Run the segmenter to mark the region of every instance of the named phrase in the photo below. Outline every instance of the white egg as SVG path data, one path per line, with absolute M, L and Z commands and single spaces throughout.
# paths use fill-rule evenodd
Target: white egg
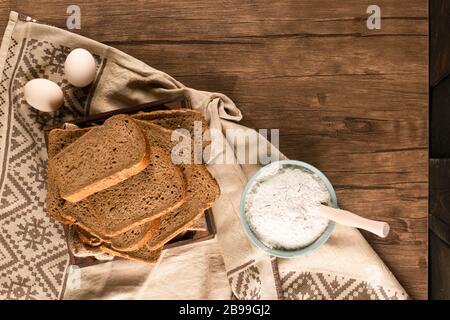
M 86 49 L 78 48 L 71 51 L 67 57 L 64 65 L 66 78 L 73 85 L 77 87 L 84 87 L 90 84 L 94 80 L 96 72 L 96 63 L 94 57 Z
M 29 81 L 28 81 L 24 87 L 24 95 L 26 100 L 28 104 L 37 109 L 44 112 L 53 112 L 59 109 L 64 102 L 64 98 L 63 93 L 60 87 L 55 83 L 49 80 L 45 79 L 34 79 Z

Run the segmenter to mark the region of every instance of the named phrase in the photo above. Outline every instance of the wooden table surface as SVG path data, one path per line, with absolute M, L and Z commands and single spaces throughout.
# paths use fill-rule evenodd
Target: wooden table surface
M 430 236 L 429 241 L 430 259 L 429 263 L 430 275 L 429 298 L 434 299 L 450 299 L 450 270 L 449 266 L 450 256 L 450 126 L 450 111 L 449 107 L 450 93 L 450 35 L 448 31 L 450 27 L 450 1 L 444 0 L 430 0 L 430 25 L 430 141 L 429 192 L 430 210 L 429 221 Z
M 76 32 L 120 49 L 153 66 L 170 74 L 188 86 L 204 90 L 221 92 L 233 99 L 244 115 L 243 124 L 257 128 L 280 128 L 280 149 L 290 158 L 308 162 L 321 169 L 330 179 L 336 188 L 340 206 L 374 219 L 387 220 L 391 225 L 392 231 L 388 238 L 383 240 L 369 234 L 363 234 L 412 297 L 422 299 L 427 297 L 428 130 L 428 4 L 426 0 L 377 0 L 382 15 L 381 30 L 367 30 L 365 21 L 367 7 L 374 1 L 362 0 L 339 1 L 335 0 L 249 1 L 217 1 L 197 0 L 167 1 L 15 0 L 0 3 L 0 21 L 3 30 L 10 9 L 32 16 L 36 19 L 62 28 L 66 28 L 67 6 L 75 3 L 81 7 L 81 29 Z

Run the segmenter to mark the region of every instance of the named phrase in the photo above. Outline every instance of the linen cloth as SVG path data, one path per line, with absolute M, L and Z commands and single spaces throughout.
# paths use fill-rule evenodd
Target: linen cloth
M 338 225 L 328 241 L 318 249 L 304 256 L 291 260 L 273 258 L 251 244 L 244 233 L 239 220 L 239 203 L 242 190 L 248 178 L 259 165 L 217 164 L 213 157 L 207 167 L 220 184 L 221 196 L 212 208 L 218 234 L 215 239 L 201 243 L 167 250 L 159 263 L 152 267 L 129 261 L 114 261 L 83 268 L 68 266 L 67 250 L 62 227 L 47 216 L 44 208 L 47 158 L 43 130 L 45 126 L 89 114 L 107 111 L 182 94 L 188 98 L 193 108 L 204 113 L 211 127 L 224 132 L 228 129 L 251 130 L 236 123 L 242 118 L 241 112 L 228 97 L 218 93 L 205 92 L 186 87 L 175 79 L 120 51 L 92 40 L 39 22 L 12 11 L 0 50 L 0 155 L 1 159 L 0 178 L 0 298 L 5 299 L 145 299 L 149 298 L 162 299 L 228 299 L 232 297 L 240 299 L 407 299 L 407 293 L 357 230 Z M 55 113 L 42 113 L 28 106 L 23 97 L 23 87 L 27 81 L 37 77 L 47 78 L 57 83 L 64 90 L 65 106 Z M 63 77 L 63 65 L 68 52 L 77 47 L 85 48 L 93 54 L 97 62 L 96 80 L 87 88 L 74 88 Z M 239 146 L 221 135 L 213 139 L 222 139 L 223 150 L 216 150 L 215 157 L 224 152 L 234 152 Z M 280 152 L 270 145 L 272 155 L 285 158 Z M 252 150 L 255 145 L 245 145 Z

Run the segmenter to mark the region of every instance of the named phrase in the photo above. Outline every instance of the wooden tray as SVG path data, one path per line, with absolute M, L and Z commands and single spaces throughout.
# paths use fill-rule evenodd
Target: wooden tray
M 146 112 L 160 110 L 171 110 L 185 108 L 191 108 L 189 101 L 185 96 L 175 96 L 173 98 L 146 103 L 131 107 L 122 108 L 120 109 L 92 115 L 82 118 L 67 122 L 45 129 L 45 139 L 47 144 L 48 133 L 51 129 L 58 128 L 62 128 L 67 124 L 73 124 L 81 128 L 97 125 L 101 125 L 105 120 L 114 115 L 119 114 L 132 114 L 140 112 Z M 194 230 L 188 230 L 170 241 L 163 247 L 166 249 L 186 245 L 211 239 L 215 237 L 216 231 L 213 216 L 211 210 L 206 210 L 203 218 L 205 219 L 207 229 L 206 231 Z M 69 247 L 70 264 L 80 267 L 85 267 L 96 264 L 110 262 L 97 260 L 93 257 L 76 257 L 70 249 L 70 245 Z M 64 230 L 66 235 L 66 241 L 68 234 L 68 226 L 64 226 Z M 113 260 L 119 260 L 124 258 L 116 257 Z

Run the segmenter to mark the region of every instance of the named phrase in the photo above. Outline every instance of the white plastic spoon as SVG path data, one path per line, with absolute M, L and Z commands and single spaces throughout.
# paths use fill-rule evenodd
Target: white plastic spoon
M 385 238 L 388 234 L 390 230 L 389 224 L 385 222 L 367 219 L 348 211 L 340 209 L 333 208 L 325 205 L 321 205 L 314 213 L 318 215 L 327 219 L 332 220 L 340 224 L 365 230 L 375 234 L 380 237 Z

